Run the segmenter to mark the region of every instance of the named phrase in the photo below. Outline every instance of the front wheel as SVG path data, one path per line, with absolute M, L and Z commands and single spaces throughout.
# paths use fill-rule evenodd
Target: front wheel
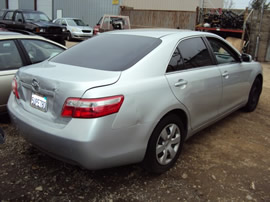
M 148 146 L 145 157 L 143 161 L 143 167 L 150 172 L 159 174 L 164 172 L 170 169 L 174 165 L 178 158 L 182 149 L 185 138 L 185 132 L 184 127 L 181 121 L 178 116 L 173 114 L 165 117 L 160 121 L 154 130 L 149 141 Z
M 262 89 L 262 81 L 257 77 L 254 82 L 252 86 L 250 91 L 248 100 L 247 104 L 243 107 L 243 110 L 247 112 L 251 112 L 255 110 L 257 106 L 260 96 Z

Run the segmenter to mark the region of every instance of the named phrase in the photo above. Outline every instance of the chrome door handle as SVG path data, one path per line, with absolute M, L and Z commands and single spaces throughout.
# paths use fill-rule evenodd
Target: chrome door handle
M 222 77 L 226 78 L 227 80 L 229 78 L 229 74 L 226 70 L 222 75 Z
M 178 87 L 182 86 L 187 85 L 188 82 L 186 80 L 180 79 L 181 80 L 177 80 L 179 81 L 174 84 L 176 86 L 174 87 Z

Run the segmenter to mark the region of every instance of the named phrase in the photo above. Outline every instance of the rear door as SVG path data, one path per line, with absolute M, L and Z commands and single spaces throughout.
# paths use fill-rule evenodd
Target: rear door
M 222 88 L 222 83 L 219 69 L 213 64 L 213 60 L 203 40 L 199 37 L 196 37 L 183 40 L 179 43 L 174 52 L 168 66 L 166 76 L 171 88 L 171 89 L 178 100 L 185 105 L 189 112 L 191 119 L 191 125 L 193 129 L 197 129 L 218 116 L 218 108 L 221 102 Z
M 250 69 L 245 67 L 241 62 L 238 54 L 228 45 L 224 42 L 219 39 L 212 37 L 206 37 L 212 49 L 222 76 L 223 90 L 222 100 L 220 108 L 220 114 L 228 113 L 233 110 L 237 107 L 245 102 L 249 89 L 250 85 L 248 81 L 249 81 L 249 77 L 251 73 Z
M 0 96 L 0 112 L 1 112 L 7 103 L 11 90 L 11 85 L 14 75 L 17 71 L 18 68 L 24 65 L 24 63 L 21 56 L 16 44 L 15 41 L 11 40 L 3 40 L 1 41 L 0 42 Z

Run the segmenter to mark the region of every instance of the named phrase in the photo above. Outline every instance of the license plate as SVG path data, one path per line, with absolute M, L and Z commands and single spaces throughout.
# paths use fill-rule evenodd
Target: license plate
M 30 101 L 31 106 L 35 108 L 45 112 L 46 110 L 47 112 L 47 97 L 38 95 L 33 93 L 31 99 L 31 103 Z

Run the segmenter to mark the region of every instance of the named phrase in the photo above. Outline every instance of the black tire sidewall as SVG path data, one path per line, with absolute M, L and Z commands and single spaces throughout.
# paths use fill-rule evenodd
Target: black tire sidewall
M 174 165 L 178 158 L 182 150 L 183 144 L 185 140 L 186 135 L 186 131 L 184 130 L 184 126 L 181 120 L 177 115 L 173 114 L 167 116 L 160 120 L 160 121 L 155 128 L 152 134 L 148 143 L 148 145 L 145 157 L 143 161 L 143 167 L 150 172 L 158 174 L 162 173 L 168 170 Z M 156 145 L 161 132 L 165 127 L 170 124 L 176 124 L 179 128 L 181 136 L 181 140 L 178 151 L 177 152 L 174 158 L 171 162 L 166 165 L 162 165 L 157 161 L 156 156 Z
M 244 108 L 245 111 L 247 112 L 251 112 L 255 110 L 259 101 L 260 96 L 262 89 L 262 83 L 260 79 L 258 78 L 256 78 L 252 85 L 249 95 L 248 101 L 245 107 Z M 253 98 L 255 95 L 254 96 L 254 91 L 253 91 L 256 86 L 260 92 L 259 91 L 259 95 L 255 103 L 253 102 Z

